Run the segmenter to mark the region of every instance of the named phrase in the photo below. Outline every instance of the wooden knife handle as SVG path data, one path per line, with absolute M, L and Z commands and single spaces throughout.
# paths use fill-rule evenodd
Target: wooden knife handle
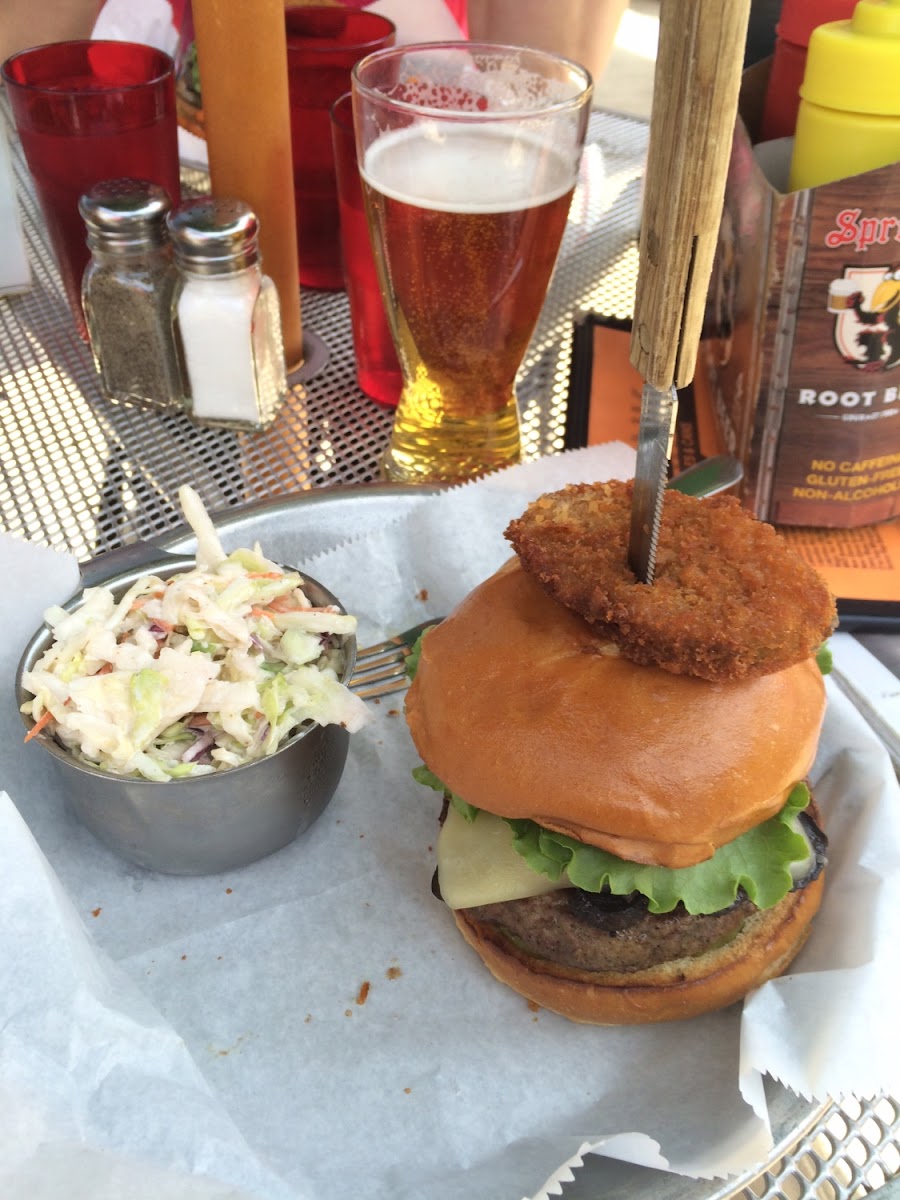
M 641 226 L 639 266 L 630 358 L 645 380 L 659 388 L 689 383 L 693 376 L 712 264 L 719 227 L 741 78 L 750 0 L 662 0 Z

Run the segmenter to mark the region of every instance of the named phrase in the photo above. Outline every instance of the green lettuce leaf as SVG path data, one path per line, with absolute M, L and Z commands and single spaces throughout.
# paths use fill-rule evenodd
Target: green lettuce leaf
M 434 626 L 430 626 L 422 632 L 416 641 L 407 657 L 405 667 L 406 673 L 410 681 L 414 680 L 417 670 L 421 654 L 423 639 Z
M 474 821 L 480 810 L 476 807 L 466 802 L 444 785 L 442 781 L 424 765 L 412 770 L 413 778 L 419 783 L 448 796 L 452 805 L 466 821 L 470 823 Z
M 833 668 L 833 657 L 830 645 L 827 641 L 822 643 L 816 653 L 816 661 L 821 673 L 823 676 L 829 674 Z
M 790 864 L 803 861 L 809 853 L 806 840 L 796 827 L 797 814 L 807 807 L 810 798 L 808 789 L 802 781 L 793 787 L 781 812 L 718 849 L 710 859 L 691 867 L 669 868 L 636 864 L 562 834 L 548 830 L 528 819 L 506 819 L 512 833 L 513 846 L 533 870 L 555 881 L 565 872 L 575 888 L 596 893 L 606 889 L 617 895 L 643 894 L 647 899 L 649 911 L 660 914 L 672 911 L 680 902 L 691 915 L 719 912 L 733 904 L 741 887 L 756 906 L 762 910 L 776 905 L 794 886 Z M 413 770 L 413 777 L 422 784 L 449 795 L 455 808 L 471 823 L 480 811 L 454 794 L 425 765 Z
M 528 819 L 506 819 L 513 833 L 513 847 L 536 872 L 546 875 L 553 881 L 557 881 L 562 875 L 567 862 L 571 857 L 570 852 L 551 839 L 544 840 L 542 836 L 548 832 L 536 823 Z
M 781 813 L 719 848 L 711 858 L 692 867 L 668 868 L 631 863 L 603 850 L 543 828 L 530 821 L 511 821 L 514 847 L 536 871 L 556 880 L 564 869 L 573 885 L 583 890 L 597 892 L 607 888 L 617 896 L 638 892 L 648 898 L 649 912 L 670 913 L 680 902 L 692 915 L 718 912 L 733 903 L 741 886 L 753 903 L 763 910 L 776 905 L 794 886 L 789 864 L 807 858 L 807 840 L 792 826 L 797 814 L 809 803 L 809 790 L 801 782 L 794 787 Z

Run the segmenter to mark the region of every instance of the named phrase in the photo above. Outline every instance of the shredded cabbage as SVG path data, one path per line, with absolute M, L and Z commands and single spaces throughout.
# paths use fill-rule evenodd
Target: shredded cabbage
M 178 496 L 198 543 L 196 567 L 165 580 L 149 575 L 137 580 L 118 601 L 109 588 L 86 588 L 83 603 L 73 613 L 55 605 L 43 614 L 54 633 L 53 642 L 22 680 L 32 697 L 21 708 L 82 762 L 112 773 L 161 781 L 197 776 L 243 764 L 275 752 L 297 730 L 308 723 L 339 724 L 353 733 L 371 720 L 364 703 L 339 680 L 344 663 L 343 638 L 356 632 L 356 618 L 339 612 L 335 606 L 314 609 L 305 595 L 301 576 L 265 559 L 258 548 L 225 554 L 197 493 L 183 487 Z

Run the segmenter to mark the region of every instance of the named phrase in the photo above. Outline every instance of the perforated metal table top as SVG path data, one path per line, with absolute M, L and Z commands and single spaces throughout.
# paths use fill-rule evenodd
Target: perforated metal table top
M 346 296 L 342 293 L 302 292 L 302 315 L 311 343 L 311 360 L 326 358 L 309 380 L 294 384 L 288 403 L 267 432 L 249 435 L 202 428 L 183 417 L 112 405 L 102 397 L 89 349 L 80 339 L 69 314 L 34 193 L 4 99 L 0 97 L 0 118 L 7 126 L 34 282 L 29 292 L 0 299 L 0 530 L 87 558 L 129 542 L 166 533 L 182 524 L 175 496 L 181 483 L 190 482 L 213 511 L 329 485 L 362 484 L 378 479 L 378 461 L 390 432 L 392 413 L 367 399 L 356 386 Z M 593 310 L 622 319 L 631 315 L 636 280 L 639 197 L 648 130 L 644 122 L 601 111 L 593 115 L 577 189 L 556 272 L 518 386 L 525 458 L 558 452 L 563 446 L 573 325 L 580 313 Z M 840 1200 L 874 1191 L 900 1174 L 900 1104 L 887 1096 L 867 1101 L 849 1100 L 810 1110 L 768 1163 L 723 1187 L 669 1177 L 659 1195 L 686 1197 L 769 1196 L 782 1200 Z M 586 1196 L 578 1181 L 563 1194 Z M 186 175 L 186 183 L 200 189 L 204 180 Z
M 262 434 L 242 434 L 200 427 L 184 417 L 113 405 L 102 397 L 89 349 L 80 339 L 69 315 L 30 178 L 3 103 L 3 116 L 8 126 L 35 286 L 24 294 L 0 299 L 0 463 L 0 527 L 35 541 L 68 549 L 80 558 L 168 529 L 180 521 L 174 497 L 180 484 L 189 480 L 212 510 L 315 486 L 366 482 L 378 478 L 378 460 L 390 433 L 392 412 L 367 399 L 356 385 L 346 294 L 304 290 L 301 302 L 304 328 L 311 342 L 310 364 L 324 355 L 328 359 L 306 383 L 296 383 L 276 422 Z M 526 458 L 562 449 L 573 319 L 588 308 L 624 317 L 631 311 L 636 273 L 638 196 L 647 136 L 646 124 L 624 117 L 596 113 L 555 277 L 521 372 L 519 394 Z

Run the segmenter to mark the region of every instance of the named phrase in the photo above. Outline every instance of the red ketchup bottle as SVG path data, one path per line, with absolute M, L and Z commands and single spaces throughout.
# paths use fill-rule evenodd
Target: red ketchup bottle
M 849 19 L 852 15 L 856 0 L 784 0 L 779 22 L 776 28 L 776 39 L 758 141 L 764 141 L 794 135 L 799 103 L 799 89 L 803 79 L 810 35 L 816 26 L 829 22 Z

